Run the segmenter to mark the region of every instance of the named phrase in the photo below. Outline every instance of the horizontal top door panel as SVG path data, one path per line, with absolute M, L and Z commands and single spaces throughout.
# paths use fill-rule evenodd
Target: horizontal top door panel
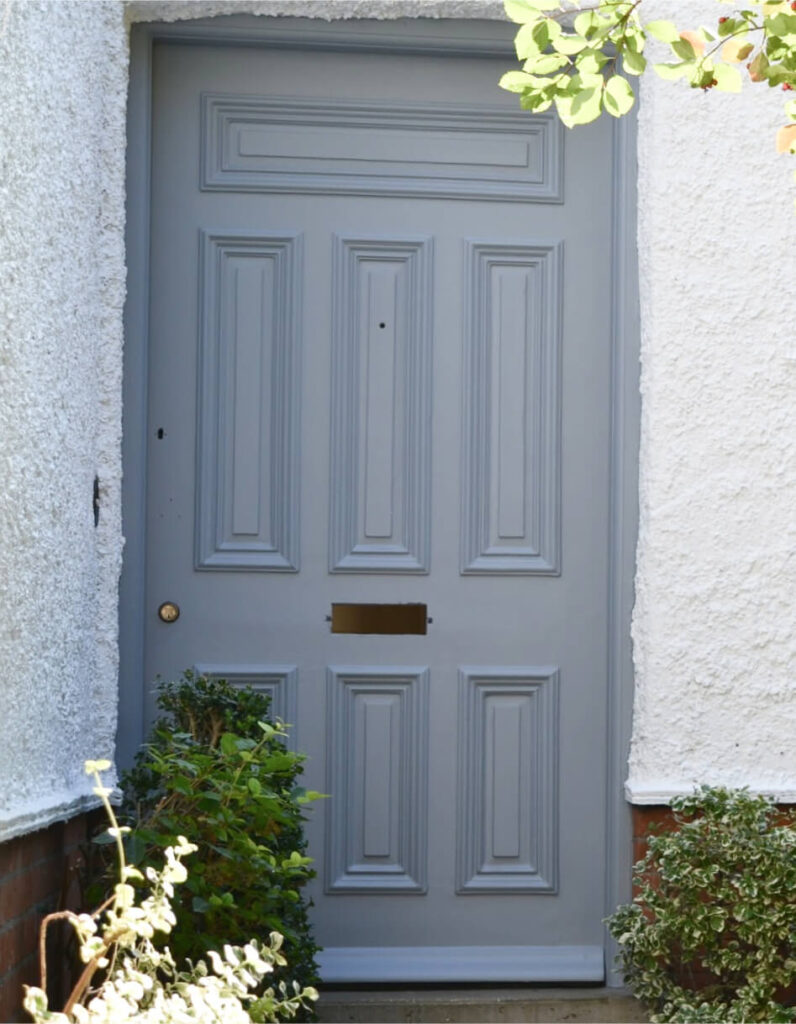
M 306 192 L 383 195 L 401 195 L 562 202 L 561 124 L 552 118 L 494 107 L 452 108 L 426 104 L 414 106 L 352 102 L 207 94 L 203 98 L 203 189 L 229 191 Z

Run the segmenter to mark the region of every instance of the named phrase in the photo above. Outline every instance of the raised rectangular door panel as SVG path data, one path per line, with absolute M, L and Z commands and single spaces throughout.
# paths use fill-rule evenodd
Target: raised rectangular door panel
M 361 892 L 425 892 L 427 869 L 427 771 L 428 669 L 376 666 L 329 667 L 327 689 L 328 792 L 332 794 L 327 815 L 326 852 L 326 891 L 330 893 Z
M 560 567 L 560 390 L 561 311 L 563 247 L 560 243 L 543 245 L 469 241 L 465 243 L 466 285 L 463 420 L 461 573 L 558 574 Z
M 350 239 L 337 236 L 333 249 L 332 420 L 330 480 L 330 572 L 428 573 L 430 561 L 431 441 L 431 299 L 432 244 L 430 239 Z
M 196 568 L 208 570 L 299 571 L 299 443 L 301 340 L 300 317 L 302 295 L 300 234 L 272 237 L 242 233 L 219 235 L 201 232 L 202 330 L 200 342 L 200 381 L 198 414 Z
M 311 99 L 210 94 L 203 97 L 202 188 L 209 190 L 284 192 L 320 192 L 324 194 L 397 195 L 561 202 L 563 197 L 562 125 L 551 115 L 534 115 L 498 106 L 458 107 L 451 105 Z
M 458 842 L 457 891 L 461 893 L 511 892 L 518 893 L 554 893 L 558 887 L 558 671 L 553 668 L 511 668 L 492 666 L 460 668 Z

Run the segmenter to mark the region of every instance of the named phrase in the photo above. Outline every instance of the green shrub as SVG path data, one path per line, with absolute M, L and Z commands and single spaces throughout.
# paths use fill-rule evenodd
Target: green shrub
M 796 826 L 783 822 L 774 804 L 767 798 L 721 788 L 702 787 L 696 794 L 672 801 L 676 830 L 649 836 L 647 855 L 634 866 L 635 903 L 620 907 L 608 920 L 609 929 L 620 945 L 620 959 L 627 982 L 657 1022 L 729 1022 L 752 1021 L 792 1022 L 796 1014 Z
M 313 875 L 303 835 L 303 805 L 318 796 L 297 786 L 304 757 L 285 748 L 283 727 L 269 722 L 270 698 L 266 695 L 186 672 L 180 681 L 161 685 L 157 703 L 165 715 L 155 722 L 149 740 L 122 781 L 124 797 L 120 818 L 133 828 L 128 840 L 128 859 L 140 869 L 161 863 L 164 850 L 181 834 L 198 846 L 187 883 L 175 894 L 173 906 L 178 920 L 168 940 L 174 958 L 196 961 L 227 943 L 243 945 L 253 937 L 266 939 L 273 930 L 284 935 L 284 952 L 290 966 L 290 976 L 303 987 L 317 984 L 316 945 L 312 939 L 302 887 Z

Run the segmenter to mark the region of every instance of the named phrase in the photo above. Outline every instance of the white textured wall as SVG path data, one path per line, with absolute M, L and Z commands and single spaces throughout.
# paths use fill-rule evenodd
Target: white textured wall
M 642 386 L 641 519 L 634 635 L 637 690 L 628 794 L 635 800 L 656 802 L 701 780 L 747 785 L 796 798 L 793 547 L 796 495 L 792 260 L 796 230 L 789 159 L 773 154 L 773 132 L 780 119 L 781 95 L 755 87 L 742 96 L 703 95 L 650 77 L 645 80 L 640 126 L 640 257 L 642 312 Z M 79 804 L 87 790 L 81 767 L 84 756 L 106 756 L 112 747 L 116 708 L 116 591 L 122 541 L 119 522 L 124 133 L 127 45 L 123 20 L 170 20 L 235 12 L 333 17 L 499 16 L 500 5 L 488 0 L 356 0 L 276 2 L 37 2 L 11 3 L 0 36 L 0 668 L 0 722 L 0 837 L 41 824 Z M 645 0 L 645 11 L 681 19 L 701 7 L 708 21 L 718 8 L 712 1 Z M 103 482 L 101 527 L 93 530 L 90 487 L 96 471 Z
M 642 311 L 642 417 L 637 599 L 633 630 L 637 686 L 628 792 L 637 800 L 651 803 L 700 781 L 750 786 L 796 800 L 796 291 L 794 287 L 796 158 L 775 155 L 773 138 L 787 93 L 748 84 L 741 95 L 706 93 L 650 76 L 645 78 L 639 137 L 640 276 Z M 672 18 L 679 26 L 714 23 L 723 9 L 709 0 L 644 0 L 646 15 Z
M 123 209 L 124 117 L 127 60 L 122 8 L 116 3 L 71 4 L 29 2 L 0 5 L 0 727 L 0 838 L 31 829 L 82 806 L 90 785 L 81 768 L 85 757 L 112 756 L 116 718 L 116 595 L 121 546 L 119 502 L 120 460 L 121 311 L 124 291 Z M 93 526 L 92 491 L 95 472 L 103 483 L 100 528 Z

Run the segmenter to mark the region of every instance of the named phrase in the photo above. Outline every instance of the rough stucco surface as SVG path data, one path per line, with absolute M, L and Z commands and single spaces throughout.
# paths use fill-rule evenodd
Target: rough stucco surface
M 502 0 L 131 0 L 126 5 L 128 21 L 173 21 L 230 14 L 246 14 L 319 18 L 327 21 L 348 18 L 390 19 L 423 17 L 436 18 L 474 18 L 503 19 Z
M 634 800 L 656 802 L 701 780 L 748 785 L 796 798 L 793 547 L 796 498 L 792 263 L 796 233 L 790 160 L 774 156 L 772 137 L 781 116 L 781 95 L 754 87 L 740 97 L 707 96 L 649 77 L 644 81 L 639 140 L 639 187 L 643 405 L 637 593 L 633 630 L 637 688 L 628 792 Z M 12 3 L 0 34 L 0 471 L 0 655 L 4 741 L 0 749 L 0 836 L 35 827 L 80 805 L 88 791 L 81 760 L 111 753 L 116 713 L 118 572 L 122 545 L 119 511 L 123 257 L 124 126 L 127 55 L 125 21 L 167 20 L 235 13 L 330 17 L 500 17 L 500 5 L 489 0 L 378 0 L 152 3 Z M 678 0 L 646 0 L 645 11 L 682 20 L 684 4 Z M 96 471 L 102 482 L 102 516 L 95 531 L 91 513 L 91 486 Z M 705 0 L 704 19 L 713 20 L 718 7 Z
M 796 242 L 794 159 L 775 155 L 773 140 L 787 93 L 747 85 L 741 95 L 708 94 L 649 76 L 644 81 L 639 130 L 639 234 L 642 319 L 642 414 L 637 599 L 633 628 L 637 688 L 628 792 L 639 801 L 652 802 L 702 781 L 747 786 L 796 800 L 796 565 L 796 299 L 792 274 Z M 716 3 L 647 0 L 645 14 L 708 25 L 722 12 Z
M 0 518 L 0 723 L 0 838 L 33 828 L 84 806 L 91 787 L 82 769 L 83 758 L 112 756 L 116 723 L 117 582 L 120 563 L 120 438 L 121 312 L 124 292 L 123 191 L 127 54 L 122 10 L 118 4 L 29 3 L 5 5 L 0 41 Z M 100 525 L 93 524 L 92 493 L 95 473 L 102 485 Z

